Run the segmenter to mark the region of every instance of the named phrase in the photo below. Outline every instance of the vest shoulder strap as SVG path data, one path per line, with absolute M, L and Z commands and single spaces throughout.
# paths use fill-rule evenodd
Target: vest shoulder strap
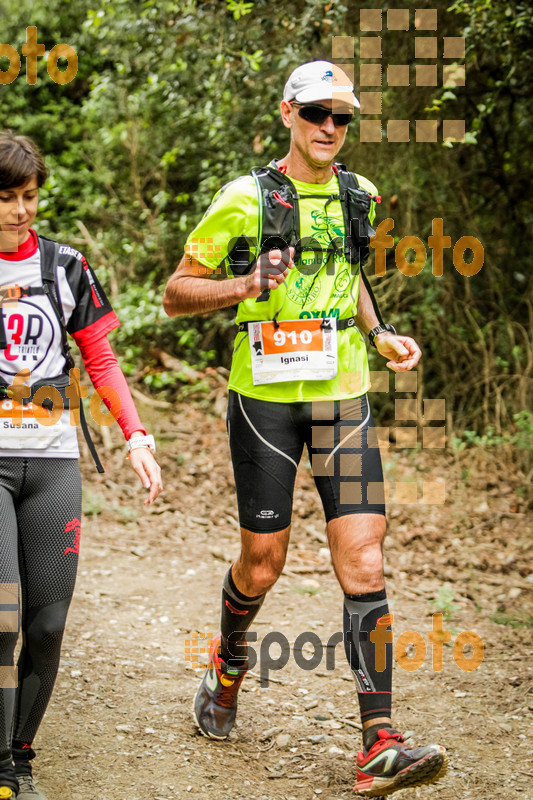
M 259 168 L 253 168 L 251 172 L 257 187 L 259 211 L 259 243 L 262 253 L 277 247 L 293 246 L 298 247 L 300 239 L 300 217 L 298 192 L 290 179 L 277 168 L 274 160 L 269 165 Z
M 341 190 L 341 195 L 346 194 L 348 189 L 355 190 L 360 190 L 360 185 L 355 173 L 348 171 L 344 165 L 340 164 L 336 164 L 340 190 Z M 377 318 L 382 326 L 384 323 L 379 307 L 368 278 L 363 268 L 364 264 L 361 258 L 360 270 L 360 274 L 370 298 Z M 346 224 L 346 216 L 349 206 L 349 202 L 344 202 L 342 205 L 345 218 L 345 226 Z M 373 235 L 374 231 L 368 221 L 368 234 Z M 360 228 L 358 226 L 357 231 L 351 231 L 355 236 L 359 235 Z M 349 225 L 354 225 L 351 219 Z M 352 217 L 352 213 L 347 216 Z
M 342 195 L 348 188 L 355 189 L 359 189 L 360 187 L 357 177 L 354 173 L 348 170 L 344 164 L 339 163 L 335 163 L 334 166 L 339 183 L 339 187 Z
M 56 284 L 56 271 L 59 261 L 59 244 L 41 235 L 37 236 L 41 260 L 41 274 L 44 281 Z
M 65 360 L 64 372 L 68 374 L 75 366 L 68 339 L 66 325 L 57 278 L 57 269 L 59 262 L 59 247 L 58 243 L 38 235 L 41 266 L 41 273 L 44 292 L 48 297 L 60 324 L 62 343 L 62 349 Z M 80 417 L 80 426 L 92 457 L 99 473 L 103 474 L 104 470 L 95 447 L 87 424 L 78 384 L 78 405 Z
M 58 243 L 38 235 L 38 242 L 40 255 L 41 269 L 41 275 L 43 283 L 43 289 L 49 300 L 60 324 L 62 341 L 62 349 L 65 360 L 65 372 L 74 367 L 74 361 L 70 351 L 67 334 L 66 325 L 57 279 L 57 268 L 59 261 L 59 247 Z

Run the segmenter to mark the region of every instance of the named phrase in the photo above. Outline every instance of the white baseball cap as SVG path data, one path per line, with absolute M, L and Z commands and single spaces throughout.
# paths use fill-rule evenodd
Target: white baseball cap
M 354 93 L 354 88 L 350 79 L 340 66 L 326 61 L 312 61 L 297 67 L 291 74 L 284 87 L 283 98 L 286 102 L 295 101 L 301 103 L 309 103 L 329 99 L 359 108 L 360 104 Z

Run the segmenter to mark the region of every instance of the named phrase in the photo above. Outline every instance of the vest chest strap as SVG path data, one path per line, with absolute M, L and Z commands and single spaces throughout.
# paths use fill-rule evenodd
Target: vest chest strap
M 344 330 L 356 326 L 356 318 L 353 316 L 350 317 L 336 320 L 336 327 L 337 331 Z M 253 321 L 243 321 L 238 326 L 238 332 L 247 332 L 249 324 Z

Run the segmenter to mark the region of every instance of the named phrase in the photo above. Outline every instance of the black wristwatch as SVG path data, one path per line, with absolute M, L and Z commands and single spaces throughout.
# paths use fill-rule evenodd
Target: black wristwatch
M 381 333 L 387 331 L 396 334 L 395 328 L 390 324 L 379 324 L 370 331 L 368 335 L 369 341 L 372 346 L 376 347 L 375 342 L 375 337 Z

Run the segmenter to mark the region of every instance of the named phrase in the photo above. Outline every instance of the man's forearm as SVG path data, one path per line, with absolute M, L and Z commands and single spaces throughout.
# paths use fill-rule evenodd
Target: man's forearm
M 245 298 L 245 278 L 240 277 L 226 280 L 215 280 L 188 275 L 174 275 L 169 280 L 163 296 L 163 305 L 166 313 L 172 317 L 180 315 L 206 313 L 234 305 Z
M 357 306 L 357 311 L 355 316 L 357 326 L 365 335 L 380 323 L 376 315 L 371 298 L 361 276 L 359 283 L 359 290 Z
M 257 298 L 265 289 L 276 291 L 285 281 L 289 272 L 294 266 L 293 260 L 294 248 L 290 247 L 283 251 L 273 249 L 258 258 L 254 268 L 248 275 L 220 281 L 205 278 L 206 267 L 187 255 L 183 257 L 175 272 L 168 281 L 163 297 L 163 305 L 166 313 L 172 317 L 180 315 L 206 313 L 231 306 L 247 299 Z

